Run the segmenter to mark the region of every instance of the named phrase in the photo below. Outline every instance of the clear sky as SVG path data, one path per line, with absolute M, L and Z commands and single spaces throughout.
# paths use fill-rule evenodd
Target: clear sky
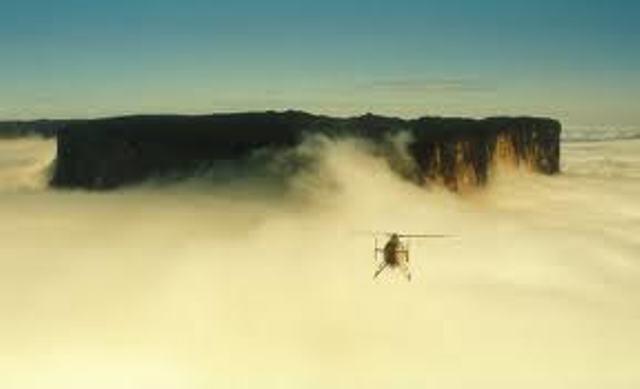
M 553 116 L 573 125 L 640 126 L 640 1 L 630 0 L 466 0 L 431 1 L 277 0 L 269 1 L 219 0 L 0 0 L 0 119 L 52 117 L 90 117 L 134 113 L 199 113 L 289 108 L 341 115 L 371 112 L 413 117 L 427 114 L 477 116 L 525 114 Z

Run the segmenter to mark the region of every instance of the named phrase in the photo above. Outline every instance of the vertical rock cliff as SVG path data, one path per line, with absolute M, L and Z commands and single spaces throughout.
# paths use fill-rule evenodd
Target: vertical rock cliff
M 486 184 L 492 170 L 502 165 L 523 166 L 533 171 L 545 174 L 553 174 L 559 172 L 561 126 L 557 121 L 546 119 L 522 118 L 493 118 L 482 120 L 450 119 L 436 119 L 427 118 L 418 120 L 414 132 L 416 140 L 411 146 L 412 153 L 426 181 L 440 182 L 454 190 L 464 186 L 474 186 Z

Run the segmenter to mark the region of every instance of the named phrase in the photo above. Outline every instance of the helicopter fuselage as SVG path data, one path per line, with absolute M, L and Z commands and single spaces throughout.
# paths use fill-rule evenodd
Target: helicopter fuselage
M 386 267 L 394 268 L 398 267 L 405 273 L 408 280 L 411 280 L 411 273 L 409 269 L 409 248 L 402 242 L 401 238 L 407 239 L 418 238 L 441 238 L 450 237 L 450 235 L 430 234 L 409 234 L 387 233 L 374 233 L 374 256 L 377 261 L 378 257 L 378 254 L 382 254 L 384 261 L 379 264 L 378 268 L 374 274 L 374 280 Z M 391 237 L 384 246 L 385 247 L 379 249 L 376 235 L 383 234 Z
M 387 265 L 394 267 L 408 263 L 408 251 L 403 243 L 398 239 L 391 239 L 385 245 L 383 251 L 384 260 Z

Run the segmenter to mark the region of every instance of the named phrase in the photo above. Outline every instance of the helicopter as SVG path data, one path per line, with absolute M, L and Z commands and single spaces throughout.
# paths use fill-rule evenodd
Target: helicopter
M 377 269 L 374 274 L 373 279 L 377 278 L 387 267 L 392 268 L 399 268 L 405 275 L 408 281 L 411 281 L 411 273 L 409 267 L 409 249 L 408 242 L 403 242 L 402 239 L 440 238 L 448 238 L 452 235 L 430 234 L 401 234 L 393 232 L 374 232 L 374 259 L 378 262 L 378 255 L 381 254 L 383 261 L 379 264 Z M 390 238 L 382 248 L 378 246 L 378 236 L 387 236 Z

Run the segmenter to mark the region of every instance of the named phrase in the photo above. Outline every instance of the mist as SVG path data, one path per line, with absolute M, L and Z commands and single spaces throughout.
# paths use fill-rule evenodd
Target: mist
M 361 140 L 315 138 L 292 151 L 250 161 L 241 166 L 224 166 L 189 178 L 158 179 L 117 191 L 93 192 L 46 189 L 48 171 L 56 152 L 53 141 L 38 139 L 0 140 L 0 388 L 152 388 L 453 388 L 630 388 L 640 386 L 640 201 L 640 139 L 569 142 L 562 147 L 563 174 L 547 177 L 516 169 L 495 168 L 489 186 L 454 194 L 441 187 L 420 188 L 397 172 L 407 171 L 400 138 L 392 153 Z M 398 272 L 387 271 L 374 281 L 373 239 L 367 231 L 451 234 L 455 238 L 411 241 L 411 283 Z

